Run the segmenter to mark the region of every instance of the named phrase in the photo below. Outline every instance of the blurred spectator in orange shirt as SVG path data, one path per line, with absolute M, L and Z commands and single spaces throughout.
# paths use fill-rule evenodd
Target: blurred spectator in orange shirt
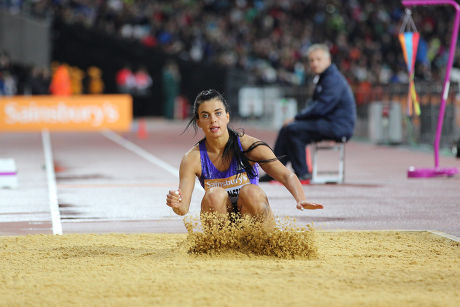
M 50 91 L 52 95 L 66 96 L 70 96 L 72 93 L 71 81 L 69 71 L 66 65 L 59 65 L 54 74 L 52 78 L 51 84 L 50 87 Z
M 104 90 L 104 83 L 101 77 L 102 75 L 101 69 L 97 68 L 99 67 L 92 66 L 90 67 L 89 67 L 87 71 L 89 79 L 88 84 L 88 93 L 91 94 L 102 94 Z

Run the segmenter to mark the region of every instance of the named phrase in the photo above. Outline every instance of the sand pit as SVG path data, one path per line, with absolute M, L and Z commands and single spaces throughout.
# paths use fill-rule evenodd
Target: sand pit
M 365 305 L 370 306 L 460 306 L 460 247 L 459 243 L 425 232 L 316 232 L 313 239 L 318 253 L 307 257 L 298 256 L 291 259 L 248 253 L 228 252 L 218 255 L 191 255 L 184 249 L 187 234 L 121 234 L 99 235 L 77 234 L 59 236 L 45 235 L 35 235 L 15 237 L 0 237 L 0 305 L 41 305 L 45 306 L 86 305 L 108 306 L 126 305 L 259 306 L 306 306 L 310 305 L 345 306 Z

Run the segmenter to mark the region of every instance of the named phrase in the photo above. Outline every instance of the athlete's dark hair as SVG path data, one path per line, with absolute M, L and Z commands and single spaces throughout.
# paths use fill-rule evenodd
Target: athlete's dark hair
M 261 145 L 267 146 L 271 149 L 269 145 L 261 141 L 254 142 L 247 150 L 243 151 L 240 148 L 238 142 L 238 137 L 244 136 L 244 129 L 242 132 L 238 132 L 227 126 L 229 134 L 229 140 L 225 146 L 222 158 L 228 163 L 234 156 L 238 164 L 243 168 L 244 168 L 249 178 L 255 178 L 256 174 L 249 161 L 259 163 L 265 163 L 275 161 L 278 159 L 276 158 L 258 161 L 251 160 L 247 158 L 246 153 Z M 220 100 L 224 106 L 226 113 L 229 113 L 229 106 L 222 94 L 214 89 L 207 89 L 199 93 L 196 98 L 193 105 L 193 116 L 184 130 L 184 132 L 192 125 L 196 134 L 197 130 L 197 121 L 199 118 L 198 110 L 200 105 L 205 102 L 214 99 Z M 199 143 L 205 139 L 204 138 L 197 143 Z

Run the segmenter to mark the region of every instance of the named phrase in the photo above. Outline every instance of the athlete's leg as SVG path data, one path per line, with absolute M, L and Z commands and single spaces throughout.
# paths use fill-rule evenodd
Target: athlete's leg
M 264 228 L 267 230 L 272 230 L 275 224 L 274 221 L 274 217 L 269 204 L 268 199 L 264 191 L 257 185 L 249 184 L 244 186 L 240 189 L 237 204 L 239 211 L 243 216 L 250 216 L 263 223 Z
M 220 223 L 224 224 L 229 217 L 229 212 L 231 212 L 231 203 L 227 192 L 223 188 L 219 187 L 214 187 L 206 191 L 201 203 L 201 218 L 202 224 L 205 229 L 212 226 L 213 224 Z
M 227 214 L 229 211 L 229 204 L 230 202 L 228 194 L 223 188 L 217 187 L 213 187 L 206 192 L 202 200 L 201 205 L 201 213 L 210 212 L 223 214 Z

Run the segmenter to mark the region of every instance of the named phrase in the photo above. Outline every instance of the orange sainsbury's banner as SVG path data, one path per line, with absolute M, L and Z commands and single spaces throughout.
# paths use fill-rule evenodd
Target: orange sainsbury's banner
M 106 129 L 110 129 L 120 131 L 125 131 L 130 129 L 132 117 L 132 99 L 130 95 L 84 95 L 64 97 L 65 96 L 22 96 L 0 97 L 0 131 L 39 131 L 43 129 L 47 129 L 51 131 L 94 131 Z

